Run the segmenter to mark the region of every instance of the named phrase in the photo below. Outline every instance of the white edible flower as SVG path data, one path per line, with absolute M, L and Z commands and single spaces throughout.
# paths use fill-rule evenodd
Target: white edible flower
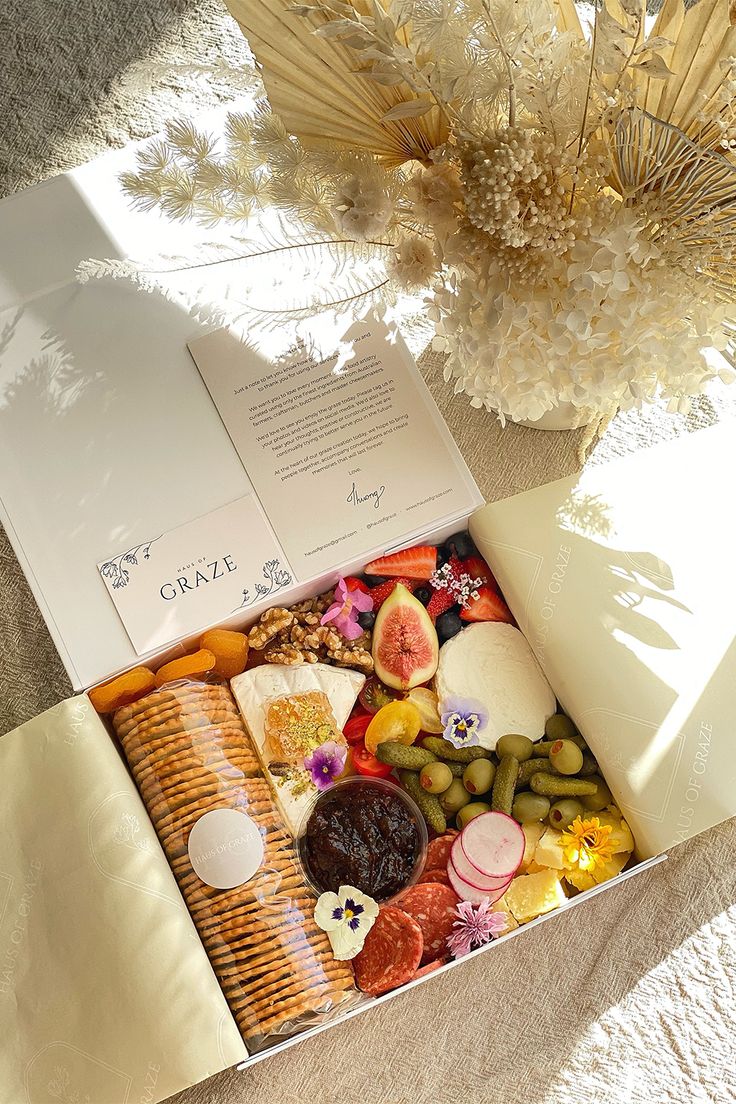
M 427 286 L 435 275 L 438 267 L 432 246 L 428 240 L 415 235 L 409 235 L 402 238 L 390 254 L 387 264 L 388 274 L 397 285 L 405 290 L 415 290 Z
M 340 886 L 338 893 L 326 892 L 319 897 L 314 912 L 315 923 L 327 934 L 336 960 L 342 961 L 350 960 L 358 954 L 363 946 L 366 936 L 374 923 L 379 911 L 378 903 L 351 885 Z
M 384 231 L 391 217 L 392 211 L 391 200 L 386 192 L 380 185 L 364 176 L 354 175 L 343 182 L 337 189 L 332 209 L 337 230 L 346 237 L 360 240 L 373 239 Z

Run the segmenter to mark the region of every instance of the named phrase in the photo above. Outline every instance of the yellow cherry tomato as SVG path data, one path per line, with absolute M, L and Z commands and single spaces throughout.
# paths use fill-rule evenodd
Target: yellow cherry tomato
M 409 745 L 414 742 L 421 729 L 421 716 L 416 706 L 408 701 L 393 701 L 382 707 L 375 715 L 368 726 L 365 735 L 365 745 L 367 750 L 374 755 L 380 743 L 391 741 Z

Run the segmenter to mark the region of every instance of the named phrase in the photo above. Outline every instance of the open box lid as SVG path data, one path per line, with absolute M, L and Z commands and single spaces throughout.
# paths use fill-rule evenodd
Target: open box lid
M 471 520 L 471 533 L 494 570 L 515 615 L 566 711 L 573 717 L 598 760 L 645 856 L 658 854 L 736 813 L 736 581 L 733 568 L 736 522 L 728 481 L 736 467 L 736 438 L 733 424 L 725 423 L 607 464 L 589 466 L 584 472 L 485 507 Z
M 260 523 L 266 544 L 273 533 L 285 547 L 290 493 L 295 507 L 302 502 L 294 482 L 285 484 L 281 532 L 262 498 L 251 463 L 243 462 L 186 346 L 212 331 L 175 302 L 122 281 L 75 282 L 75 265 L 89 257 L 123 256 L 135 248 L 182 250 L 172 242 L 190 230 L 164 226 L 144 212 L 132 217 L 117 181 L 121 155 L 113 155 L 0 203 L 0 514 L 75 689 L 90 687 L 181 639 L 190 640 L 213 623 L 237 625 L 236 605 L 201 601 L 197 618 L 188 618 L 186 633 L 171 623 L 168 637 L 146 647 L 128 635 L 97 565 L 236 502 L 252 504 L 241 525 L 241 549 L 248 546 L 250 517 Z M 406 544 L 453 521 L 456 529 L 483 500 L 406 348 L 398 338 L 384 369 L 406 383 L 401 407 L 423 411 L 425 434 L 407 450 L 409 475 L 423 464 L 416 511 L 408 510 L 407 472 L 386 473 L 371 452 L 372 473 L 387 485 L 378 518 L 394 509 L 394 540 L 387 540 L 380 524 L 365 525 L 350 547 L 326 536 L 327 555 L 313 570 L 292 570 L 292 579 L 303 586 L 280 593 L 280 601 L 291 601 L 334 581 L 336 570 L 352 568 L 391 546 Z M 337 498 L 329 492 L 314 495 L 313 516 L 327 531 Z M 169 564 L 175 578 L 180 564 L 194 558 L 187 544 Z M 403 479 L 403 491 L 388 508 L 389 491 Z M 452 493 L 436 495 L 450 470 Z M 202 559 L 211 561 L 229 549 L 205 550 Z M 291 534 L 293 548 L 303 533 L 302 518 Z M 266 601 L 248 608 L 251 618 L 270 603 Z M 231 405 L 227 396 L 219 406 L 224 418 Z M 395 465 L 399 435 L 391 453 Z M 337 432 L 327 422 L 325 436 Z

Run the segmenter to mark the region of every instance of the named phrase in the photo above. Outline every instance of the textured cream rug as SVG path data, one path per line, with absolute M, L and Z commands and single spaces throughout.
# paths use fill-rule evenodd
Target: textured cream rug
M 731 822 L 678 849 L 667 863 L 419 989 L 243 1073 L 229 1072 L 177 1096 L 177 1104 L 491 1104 L 725 1104 L 736 1099 L 736 1055 L 732 1025 L 736 1017 L 736 822 Z M 0 194 L 8 194 L 129 141 L 154 133 L 166 119 L 226 100 L 232 93 L 221 64 L 247 65 L 247 48 L 218 0 L 4 0 L 0 8 Z M 451 397 L 436 358 L 425 354 L 419 364 L 486 498 L 499 498 L 575 471 L 581 434 L 547 434 L 512 426 L 504 431 L 488 416 Z M 0 732 L 6 731 L 69 693 L 66 677 L 4 534 L 0 536 Z M 668 417 L 660 410 L 618 417 L 588 458 L 591 464 L 736 415 L 734 398 L 719 388 L 701 400 L 690 417 Z

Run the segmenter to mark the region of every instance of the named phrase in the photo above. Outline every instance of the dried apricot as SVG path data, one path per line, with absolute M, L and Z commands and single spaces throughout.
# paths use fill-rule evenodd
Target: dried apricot
M 187 678 L 196 679 L 202 678 L 213 671 L 216 663 L 216 658 L 213 652 L 208 649 L 200 649 L 199 651 L 174 659 L 159 669 L 155 677 L 155 686 L 160 687 L 169 682 Z
M 212 629 L 204 633 L 200 641 L 200 648 L 208 650 L 215 655 L 216 663 L 212 673 L 224 679 L 230 680 L 245 670 L 248 656 L 249 646 L 248 637 L 244 633 L 223 629 Z
M 132 703 L 155 688 L 156 684 L 156 678 L 153 672 L 147 667 L 141 666 L 130 670 L 108 682 L 91 690 L 89 694 L 90 702 L 98 713 L 110 713 L 123 706 Z

